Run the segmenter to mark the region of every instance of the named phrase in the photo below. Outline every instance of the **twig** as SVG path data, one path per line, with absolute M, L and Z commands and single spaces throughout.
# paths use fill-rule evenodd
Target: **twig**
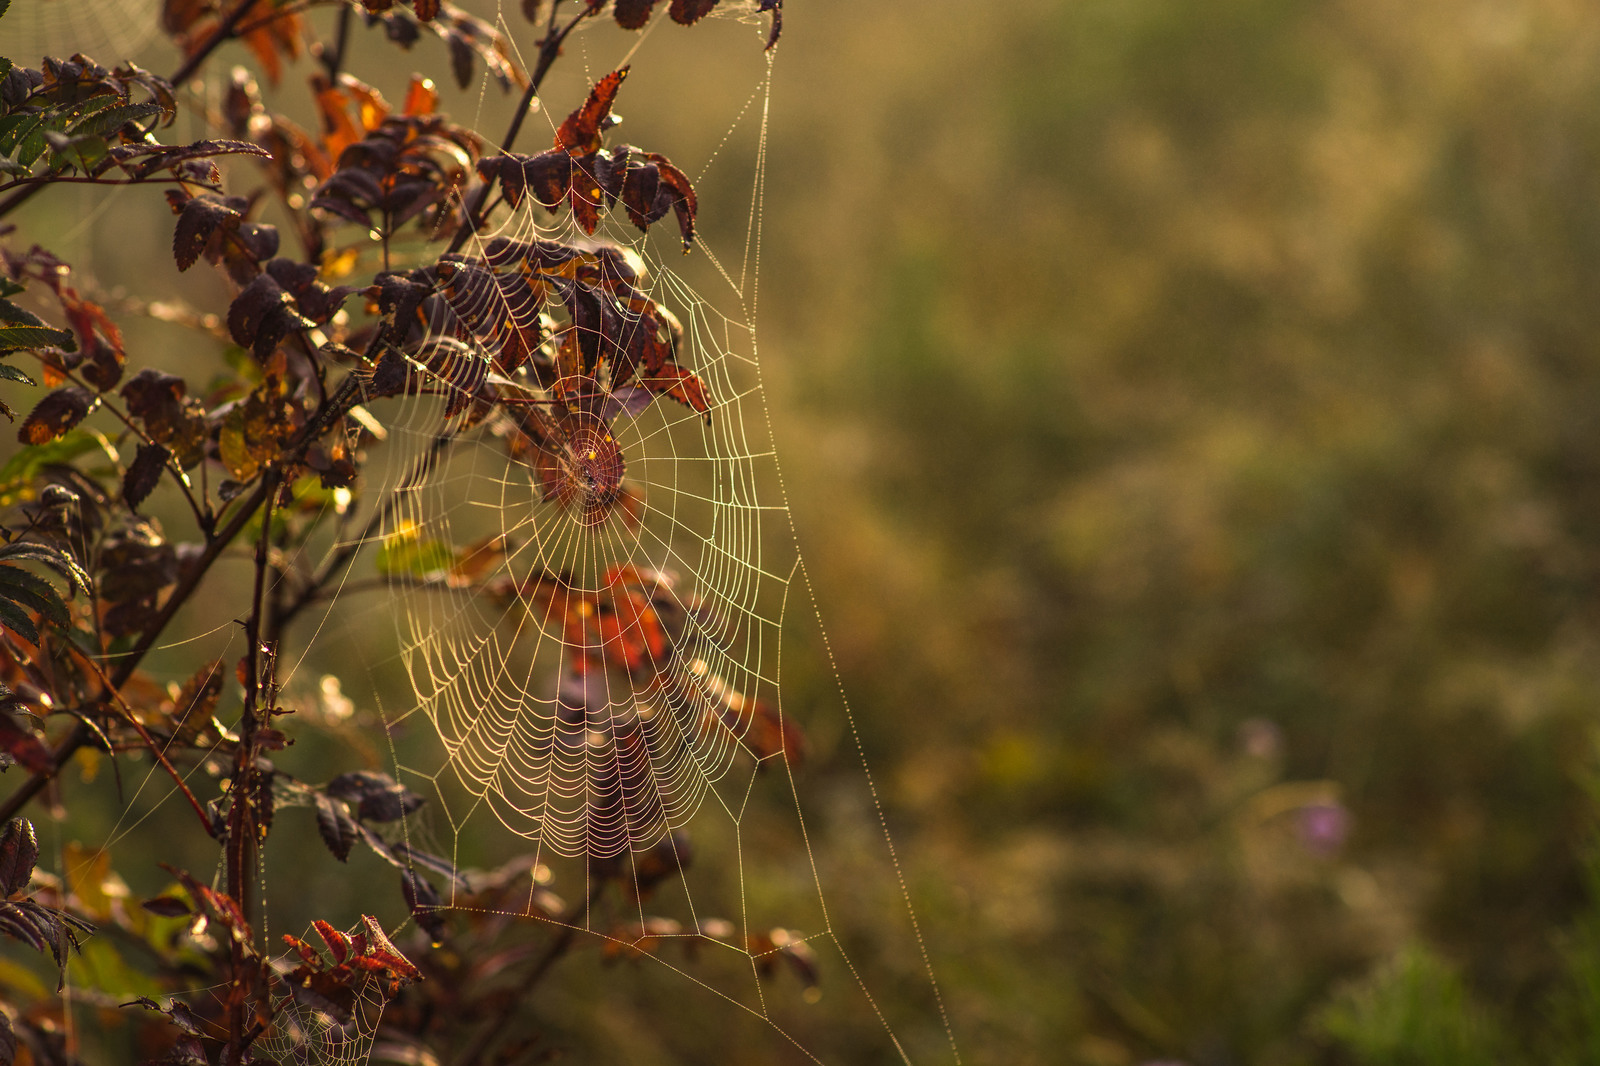
M 335 32 L 335 44 L 331 55 L 324 53 L 323 58 L 324 66 L 330 82 L 336 82 L 344 61 L 352 13 L 349 3 L 341 6 Z
M 256 0 L 239 0 L 238 4 L 233 8 L 203 45 L 181 65 L 179 69 L 168 79 L 172 84 L 177 85 L 189 79 L 199 68 L 215 49 L 227 40 L 235 36 L 235 32 L 243 18 L 255 4 Z
M 148 749 L 182 792 L 200 820 L 208 835 L 215 835 L 209 818 L 204 809 L 159 745 L 138 720 L 131 708 L 97 663 L 68 640 L 62 644 L 82 663 L 94 672 L 112 701 L 118 706 L 127 722 L 135 729 Z
M 268 497 L 268 487 L 265 479 L 235 511 L 221 530 L 209 538 L 199 557 L 188 568 L 159 612 L 130 651 L 123 656 L 111 678 L 112 686 L 119 690 L 131 677 L 144 657 L 156 643 L 165 628 L 203 580 L 210 567 L 245 527 Z M 353 376 L 345 379 L 340 388 L 287 446 L 280 458 L 283 463 L 295 462 L 307 446 L 347 410 L 359 393 L 358 383 Z M 80 724 L 55 750 L 51 772 L 31 774 L 0 806 L 0 822 L 10 819 L 53 778 L 67 759 L 89 740 L 91 733 Z
M 90 176 L 77 176 L 52 173 L 33 177 L 16 179 L 0 186 L 0 191 L 6 191 L 20 187 L 64 183 L 122 186 L 133 185 L 174 184 L 184 184 L 183 179 L 150 177 L 121 179 Z
M 597 12 L 600 7 L 587 7 L 579 12 L 558 31 L 547 33 L 541 45 L 537 63 L 530 76 L 530 83 L 514 114 L 513 118 L 501 145 L 502 154 L 509 153 L 520 132 L 521 127 L 544 78 L 559 55 L 564 41 L 582 20 Z M 486 181 L 478 190 L 471 206 L 466 209 L 463 223 L 457 230 L 448 249 L 450 253 L 458 252 L 484 223 L 484 209 L 493 187 L 493 181 Z M 550 26 L 554 26 L 555 11 L 561 0 L 557 0 L 551 9 Z
M 273 507 L 284 473 L 276 462 L 267 471 L 261 485 L 266 491 L 261 532 L 256 542 L 251 610 L 244 623 L 247 645 L 244 661 L 245 683 L 239 742 L 234 754 L 227 833 L 225 842 L 227 890 L 243 915 L 250 912 L 249 894 L 256 875 L 260 825 L 256 811 L 258 769 L 256 765 L 259 729 L 262 723 L 262 651 L 268 651 L 268 672 L 275 661 L 262 641 L 263 617 L 266 607 L 266 577 L 270 552 Z M 229 1001 L 229 1043 L 237 1062 L 249 1041 L 245 1031 L 246 1015 L 245 975 L 247 967 L 246 946 L 237 935 L 231 945 L 232 974 Z
M 344 569 L 361 549 L 366 546 L 391 515 L 398 504 L 399 493 L 392 493 L 371 517 L 355 539 L 348 541 L 333 553 L 274 621 L 275 635 L 281 632 L 306 606 L 322 598 L 324 586 Z M 418 458 L 405 479 L 405 484 L 426 475 L 447 445 L 455 439 L 453 434 L 438 434 L 432 442 L 427 452 Z

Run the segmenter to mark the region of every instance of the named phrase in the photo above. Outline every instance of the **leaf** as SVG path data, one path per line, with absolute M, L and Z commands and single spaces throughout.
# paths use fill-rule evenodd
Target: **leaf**
M 122 494 L 131 509 L 136 511 L 157 485 L 171 455 L 166 447 L 158 443 L 146 443 L 139 446 L 135 460 L 129 467 L 124 477 Z
M 257 360 L 264 363 L 285 335 L 292 331 L 313 327 L 316 323 L 297 312 L 293 299 L 270 273 L 261 273 L 242 290 L 229 307 L 227 321 L 230 333 L 235 342 L 249 349 Z
M 319 919 L 314 921 L 313 925 L 327 946 L 336 964 L 343 964 L 349 957 L 352 945 L 349 937 L 326 922 Z
M 173 239 L 173 254 L 180 271 L 186 271 L 197 261 L 212 234 L 219 228 L 237 229 L 242 218 L 241 209 L 212 194 L 203 194 L 182 200 L 169 193 L 169 201 L 179 216 Z
M 771 27 L 763 50 L 769 52 L 775 47 L 782 33 L 782 10 L 783 0 L 760 0 L 759 10 L 770 12 L 772 16 Z
M 88 575 L 76 561 L 63 550 L 53 545 L 32 541 L 17 540 L 0 547 L 0 559 L 7 562 L 30 561 L 46 565 L 66 578 L 73 589 L 81 593 L 87 593 L 90 582 Z M 40 452 L 50 452 L 53 448 L 43 448 Z M 4 476 L 6 471 L 0 471 L 0 476 Z
M 174 699 L 171 744 L 191 747 L 206 729 L 214 725 L 213 715 L 222 690 L 224 679 L 223 662 L 219 657 L 202 666 L 184 682 Z
M 0 836 L 0 896 L 10 896 L 25 889 L 30 881 L 40 853 L 36 835 L 32 823 L 25 818 L 16 818 L 8 822 Z
M 55 768 L 53 755 L 34 732 L 21 724 L 12 713 L 0 711 L 0 751 L 8 755 L 31 772 L 40 775 L 50 775 Z M 0 610 L 0 620 L 3 620 L 4 612 Z M 4 601 L 0 601 L 0 606 L 8 606 Z M 29 643 L 37 641 L 36 635 Z
M 554 147 L 575 155 L 596 152 L 601 146 L 600 137 L 617 93 L 629 70 L 629 66 L 623 66 L 601 78 L 592 88 L 586 101 L 566 118 L 557 130 Z
M 82 136 L 105 137 L 115 133 L 128 123 L 160 114 L 162 109 L 157 103 L 146 102 L 109 107 L 83 119 L 68 129 L 69 135 Z M 140 130 L 141 135 L 146 131 Z
M 639 29 L 648 23 L 653 8 L 657 0 L 616 0 L 613 11 L 614 18 L 618 25 L 625 29 Z
M 669 364 L 652 376 L 639 378 L 639 384 L 653 392 L 668 396 L 704 415 L 708 424 L 710 420 L 710 405 L 704 384 L 698 376 L 674 364 Z
M 164 895 L 141 901 L 141 907 L 151 913 L 163 917 L 184 917 L 194 912 L 188 903 L 175 896 Z
M 355 805 L 358 818 L 380 822 L 395 821 L 420 808 L 425 802 L 424 798 L 401 785 L 387 775 L 372 771 L 355 771 L 336 776 L 323 787 L 327 795 L 349 801 Z
M 318 829 L 322 839 L 334 856 L 341 862 L 346 861 L 353 845 L 359 834 L 357 825 L 349 815 L 344 804 L 333 799 L 321 792 L 314 792 L 313 796 L 316 807 Z
M 145 432 L 155 443 L 168 446 L 184 469 L 197 464 L 203 456 L 203 447 L 208 432 L 203 405 L 196 399 L 187 395 L 188 387 L 184 379 L 147 368 L 123 385 L 120 392 L 127 405 L 128 413 L 143 424 Z
M 718 0 L 672 0 L 669 10 L 670 17 L 675 21 L 684 25 L 691 25 L 707 15 L 716 7 Z
M 23 609 L 35 612 L 57 626 L 64 628 L 70 626 L 70 615 L 64 603 L 52 585 L 35 575 L 18 567 L 0 562 L 0 598 L 10 601 Z
M 36 406 L 19 429 L 18 438 L 23 444 L 40 445 L 63 436 L 86 416 L 91 406 L 97 402 L 83 387 L 71 386 L 49 394 Z
M 448 925 L 440 912 L 443 906 L 443 902 L 438 892 L 431 883 L 414 870 L 401 870 L 402 892 L 411 913 L 421 927 L 425 930 L 436 945 L 443 940 L 448 931 Z
M 77 346 L 70 331 L 38 325 L 13 325 L 0 328 L 0 353 L 21 350 L 34 350 L 48 348 L 62 348 L 73 351 Z

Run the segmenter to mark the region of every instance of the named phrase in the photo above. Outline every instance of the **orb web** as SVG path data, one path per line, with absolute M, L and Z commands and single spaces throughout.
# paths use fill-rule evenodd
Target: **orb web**
M 528 298 L 530 272 L 550 296 L 559 276 L 626 277 L 620 326 L 593 343 L 623 346 L 653 308 L 687 382 L 651 390 L 600 375 L 588 403 L 553 376 L 504 371 L 491 344 L 468 338 L 442 312 L 405 355 L 430 388 L 366 403 L 388 438 L 369 455 L 363 493 L 382 519 L 328 549 L 365 548 L 388 584 L 380 621 L 333 600 L 325 627 L 360 618 L 396 632 L 392 656 L 368 632 L 366 674 L 377 692 L 404 678 L 403 703 L 381 707 L 395 777 L 429 801 L 398 827 L 412 848 L 446 857 L 442 912 L 462 924 L 531 919 L 610 962 L 659 967 L 670 1003 L 694 988 L 711 995 L 806 1062 L 850 1058 L 805 1013 L 826 988 L 853 1039 L 895 1061 L 959 1060 L 942 1005 L 889 1006 L 879 1000 L 889 981 L 911 979 L 939 998 L 869 774 L 857 767 L 854 797 L 864 817 L 830 857 L 814 849 L 801 782 L 802 733 L 813 723 L 789 716 L 779 685 L 785 627 L 812 626 L 810 599 L 771 438 L 759 366 L 755 323 L 770 65 L 748 97 L 731 103 L 732 127 L 713 154 L 745 147 L 751 174 L 744 248 L 723 263 L 716 243 L 698 242 L 686 258 L 668 224 L 642 237 L 619 211 L 586 236 L 565 210 L 554 215 L 527 201 L 461 249 L 467 260 L 489 264 L 492 279 L 449 267 L 439 277 L 455 319 L 539 337 L 551 365 L 590 328 L 555 298 Z M 836 928 L 823 885 L 863 877 L 890 908 L 871 935 L 911 943 L 905 964 L 858 963 Z M 590 58 L 588 33 L 568 48 L 593 77 L 633 56 Z M 855 745 L 850 708 L 834 702 L 832 744 Z M 528 126 L 552 132 L 569 107 L 553 95 Z M 471 399 L 485 381 L 505 400 L 486 410 Z M 703 1039 L 669 1009 L 660 1024 L 687 1026 L 684 1042 Z M 555 262 L 554 243 L 579 249 L 574 261 Z M 513 890 L 499 871 L 520 863 Z
M 788 577 L 763 570 L 760 481 L 771 450 L 753 448 L 748 430 L 750 330 L 716 312 L 661 270 L 643 290 L 685 306 L 678 359 L 704 385 L 704 410 L 628 385 L 605 396 L 608 419 L 580 412 L 554 417 L 537 389 L 525 408 L 498 411 L 468 430 L 460 412 L 401 435 L 404 470 L 381 547 L 395 575 L 404 663 L 421 711 L 439 733 L 447 771 L 510 830 L 563 856 L 607 857 L 646 849 L 691 818 L 743 751 L 753 762 L 782 755 L 748 736 L 753 729 L 774 727 L 767 650 L 775 645 L 778 622 L 772 611 Z M 516 239 L 537 238 L 530 212 L 517 221 L 529 228 Z M 487 361 L 480 353 L 458 352 L 457 358 Z

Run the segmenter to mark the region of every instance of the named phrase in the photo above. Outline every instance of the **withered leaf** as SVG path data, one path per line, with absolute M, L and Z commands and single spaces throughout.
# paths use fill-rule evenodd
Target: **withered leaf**
M 448 926 L 441 913 L 443 904 L 439 893 L 430 882 L 413 869 L 403 869 L 401 873 L 402 892 L 411 914 L 436 944 L 442 941 L 448 931 Z
M 691 25 L 707 15 L 716 7 L 718 0 L 672 0 L 669 10 L 669 14 L 674 21 L 684 25 Z
M 129 467 L 123 481 L 123 497 L 131 509 L 137 510 L 159 482 L 160 477 L 171 454 L 166 447 L 158 443 L 149 443 L 140 445 L 134 461 Z
M 313 796 L 316 808 L 317 823 L 320 836 L 333 855 L 341 862 L 347 861 L 351 849 L 358 835 L 358 829 L 343 803 L 320 792 L 314 792 Z
M 8 822 L 0 835 L 0 897 L 11 896 L 27 887 L 39 857 L 40 850 L 32 823 L 27 818 L 15 818 Z
M 653 375 L 639 377 L 639 384 L 657 394 L 665 395 L 682 403 L 705 416 L 705 421 L 710 422 L 710 404 L 704 383 L 698 376 L 674 364 L 669 364 Z
M 33 731 L 25 725 L 11 712 L 0 709 L 0 751 L 33 773 L 48 775 L 54 771 L 54 759 L 50 751 Z
M 598 150 L 601 146 L 600 137 L 618 91 L 630 68 L 625 66 L 604 76 L 593 86 L 586 101 L 566 118 L 556 132 L 554 147 L 575 154 L 587 154 Z
M 141 901 L 141 907 L 151 913 L 164 917 L 181 917 L 192 913 L 190 906 L 185 901 L 173 896 L 160 896 Z
M 168 200 L 179 217 L 174 234 L 173 254 L 180 271 L 186 271 L 198 260 L 212 234 L 220 227 L 236 229 L 241 221 L 243 204 L 235 198 L 226 198 L 207 193 L 185 198 L 182 193 L 168 191 Z
M 614 19 L 624 29 L 638 29 L 646 25 L 656 0 L 616 0 L 613 11 Z
M 207 432 L 204 407 L 198 399 L 187 395 L 187 384 L 181 378 L 147 368 L 124 384 L 120 392 L 126 403 L 129 414 L 143 424 L 146 433 L 155 443 L 167 445 L 184 469 L 190 468 L 201 460 Z
M 34 409 L 18 430 L 18 438 L 23 444 L 40 445 L 62 436 L 79 423 L 87 414 L 95 399 L 87 390 L 76 386 L 69 386 L 48 394 Z
M 297 311 L 293 297 L 285 292 L 271 273 L 262 273 L 253 279 L 239 294 L 230 306 L 227 318 L 230 334 L 237 343 L 250 349 L 257 360 L 263 363 L 286 334 L 294 330 L 308 328 L 317 324 Z
M 417 849 L 402 841 L 387 841 L 366 825 L 358 823 L 358 829 L 364 842 L 378 855 L 398 869 L 405 870 L 420 867 L 436 874 L 457 885 L 465 885 L 448 860 Z
M 324 790 L 329 796 L 350 801 L 356 806 L 358 818 L 379 822 L 395 821 L 420 808 L 425 802 L 424 798 L 403 786 L 387 775 L 372 771 L 354 771 L 337 776 L 328 782 Z

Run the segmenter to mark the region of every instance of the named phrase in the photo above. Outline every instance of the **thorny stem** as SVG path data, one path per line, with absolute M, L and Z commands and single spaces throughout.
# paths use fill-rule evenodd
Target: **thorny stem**
M 480 1031 L 479 1035 L 458 1060 L 455 1066 L 476 1066 L 514 1017 L 525 1010 L 526 1003 L 539 983 L 559 959 L 565 955 L 581 928 L 578 924 L 591 910 L 604 889 L 605 879 L 596 879 L 584 901 L 575 905 L 558 920 L 563 928 L 534 964 L 496 1018 Z
M 559 55 L 565 40 L 581 21 L 600 9 L 592 6 L 578 12 L 558 31 L 554 30 L 556 8 L 560 6 L 560 0 L 556 0 L 551 9 L 549 28 L 541 44 L 537 63 L 530 75 L 530 82 L 517 108 L 501 145 L 502 154 L 510 152 L 544 78 Z M 455 254 L 475 234 L 485 221 L 485 208 L 494 183 L 487 181 L 479 187 L 472 203 L 466 210 L 462 225 L 457 229 L 448 251 Z
M 247 645 L 244 662 L 245 684 L 239 743 L 236 748 L 230 791 L 231 799 L 226 840 L 226 873 L 228 893 L 246 916 L 250 911 L 249 894 L 255 876 L 260 824 L 256 810 L 258 770 L 256 764 L 258 734 L 264 715 L 272 709 L 271 679 L 263 702 L 262 656 L 264 651 L 268 659 L 267 673 L 274 673 L 272 652 L 262 639 L 273 507 L 284 472 L 275 463 L 264 476 L 262 486 L 266 493 L 260 534 L 256 543 L 251 611 L 244 623 Z M 229 1002 L 229 1037 L 236 1056 L 245 1048 L 246 997 L 245 993 L 246 945 L 236 936 L 231 946 L 232 974 Z

